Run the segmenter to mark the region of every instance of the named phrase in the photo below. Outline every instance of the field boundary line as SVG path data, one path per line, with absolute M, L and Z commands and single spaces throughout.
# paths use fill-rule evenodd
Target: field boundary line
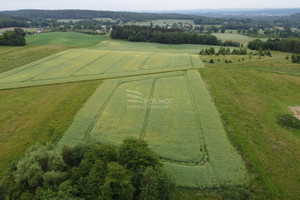
M 110 70 L 115 67 L 116 64 L 117 66 L 117 63 L 122 62 L 120 61 L 127 57 L 130 53 L 127 53 L 124 55 L 114 63 L 109 66 L 111 67 L 109 67 L 103 72 L 99 74 L 105 74 Z
M 192 89 L 190 82 L 190 81 L 186 72 L 184 76 L 186 80 L 186 85 L 187 85 L 193 110 L 194 112 L 194 116 L 196 120 L 196 124 L 198 131 L 198 135 L 200 147 L 199 150 L 201 152 L 203 152 L 203 158 L 201 159 L 204 164 L 207 162 L 209 162 L 209 158 L 208 151 L 207 151 L 205 139 L 203 135 L 203 132 L 200 120 L 200 118 L 197 107 L 196 108 L 195 100 Z M 202 148 L 203 145 L 203 150 Z M 200 154 L 201 156 L 201 153 Z
M 88 141 L 89 140 L 91 131 L 92 131 L 95 125 L 101 116 L 103 111 L 104 111 L 107 105 L 110 101 L 111 99 L 114 95 L 117 90 L 122 83 L 119 81 L 113 90 L 106 99 L 103 104 L 99 110 L 91 123 L 88 127 L 87 132 L 86 130 L 85 137 Z
M 144 61 L 139 67 L 139 70 L 144 70 L 143 67 L 144 65 L 150 58 L 154 53 L 150 53 L 149 51 L 150 55 L 148 55 L 146 59 Z
M 144 120 L 140 134 L 140 139 L 144 139 L 146 135 L 148 123 L 149 123 L 149 120 L 151 108 L 150 103 L 150 99 L 152 99 L 155 88 L 156 83 L 157 79 L 158 78 L 154 78 L 152 84 L 150 93 L 149 98 L 148 104 L 147 107 L 145 114 Z

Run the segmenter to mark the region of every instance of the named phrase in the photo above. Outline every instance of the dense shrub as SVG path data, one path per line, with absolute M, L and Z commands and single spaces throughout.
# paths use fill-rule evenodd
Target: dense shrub
M 298 129 L 300 129 L 300 120 L 290 114 L 282 114 L 277 116 L 277 123 L 282 126 L 287 127 Z

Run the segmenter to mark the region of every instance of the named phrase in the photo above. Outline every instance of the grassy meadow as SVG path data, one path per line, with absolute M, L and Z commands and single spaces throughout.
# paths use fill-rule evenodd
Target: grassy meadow
M 230 41 L 239 42 L 239 43 L 244 45 L 245 47 L 248 43 L 249 42 L 251 41 L 255 38 L 250 38 L 250 37 L 235 33 L 212 33 L 212 35 L 216 36 L 216 37 L 224 42 L 226 41 Z
M 93 82 L 78 83 L 39 87 L 1 91 L 0 92 L 0 174 L 0 178 L 7 171 L 11 163 L 23 154 L 27 148 L 37 143 L 37 142 L 44 143 L 50 141 L 56 140 L 61 137 L 73 120 L 75 114 L 100 83 L 99 81 L 91 81 Z
M 299 169 L 300 163 L 299 159 L 300 145 L 300 131 L 295 129 L 283 128 L 276 123 L 276 119 L 277 115 L 291 112 L 288 107 L 299 105 L 300 99 L 300 95 L 299 91 L 300 85 L 300 65 L 284 60 L 285 54 L 279 53 L 272 58 L 272 60 L 263 57 L 256 62 L 240 64 L 237 62 L 230 64 L 206 64 L 206 68 L 200 71 L 206 83 L 221 114 L 224 123 L 230 138 L 233 143 L 242 154 L 250 170 L 254 175 L 251 187 L 255 194 L 257 199 L 298 199 L 300 196 L 299 189 L 299 183 L 300 173 Z
M 108 36 L 90 35 L 81 33 L 71 32 L 51 32 L 49 33 L 43 33 L 34 35 L 30 35 L 26 37 L 27 44 L 32 45 L 46 45 L 51 44 L 62 45 L 75 48 L 80 48 L 87 47 L 95 45 L 106 38 Z

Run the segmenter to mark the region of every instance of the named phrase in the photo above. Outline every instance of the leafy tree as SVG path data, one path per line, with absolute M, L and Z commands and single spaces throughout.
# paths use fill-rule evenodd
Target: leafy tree
M 133 138 L 126 138 L 128 139 L 124 139 L 123 143 L 121 144 L 119 149 L 120 163 L 125 166 L 129 169 L 135 171 L 133 172 L 138 172 L 141 168 L 145 168 L 150 166 L 154 167 L 158 166 L 160 162 L 152 150 L 150 149 L 145 141 Z
M 22 46 L 26 45 L 25 36 L 26 35 L 23 29 L 16 28 L 14 31 L 5 31 L 1 37 L 0 35 L 0 45 L 15 46 Z
M 100 187 L 101 195 L 100 199 L 107 200 L 124 200 L 133 199 L 133 194 L 135 189 L 132 184 L 131 181 L 132 175 L 130 171 L 128 170 L 123 166 L 115 162 L 110 162 L 107 167 L 107 172 L 108 170 L 106 177 L 105 177 L 103 185 Z
M 141 189 L 141 195 L 140 195 L 142 200 L 167 200 L 172 198 L 172 192 L 174 188 L 174 182 L 170 179 L 170 175 L 162 168 L 159 167 L 157 168 L 148 167 L 143 174 Z

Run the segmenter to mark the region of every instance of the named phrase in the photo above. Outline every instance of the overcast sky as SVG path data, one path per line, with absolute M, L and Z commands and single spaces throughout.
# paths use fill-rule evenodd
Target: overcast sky
M 172 10 L 195 9 L 211 9 L 234 8 L 300 8 L 300 0 L 0 0 L 0 10 L 34 9 L 81 9 L 104 10 L 114 10 L 118 11 L 122 10 L 127 11 L 138 11 L 153 10 L 157 11 L 162 10 Z

